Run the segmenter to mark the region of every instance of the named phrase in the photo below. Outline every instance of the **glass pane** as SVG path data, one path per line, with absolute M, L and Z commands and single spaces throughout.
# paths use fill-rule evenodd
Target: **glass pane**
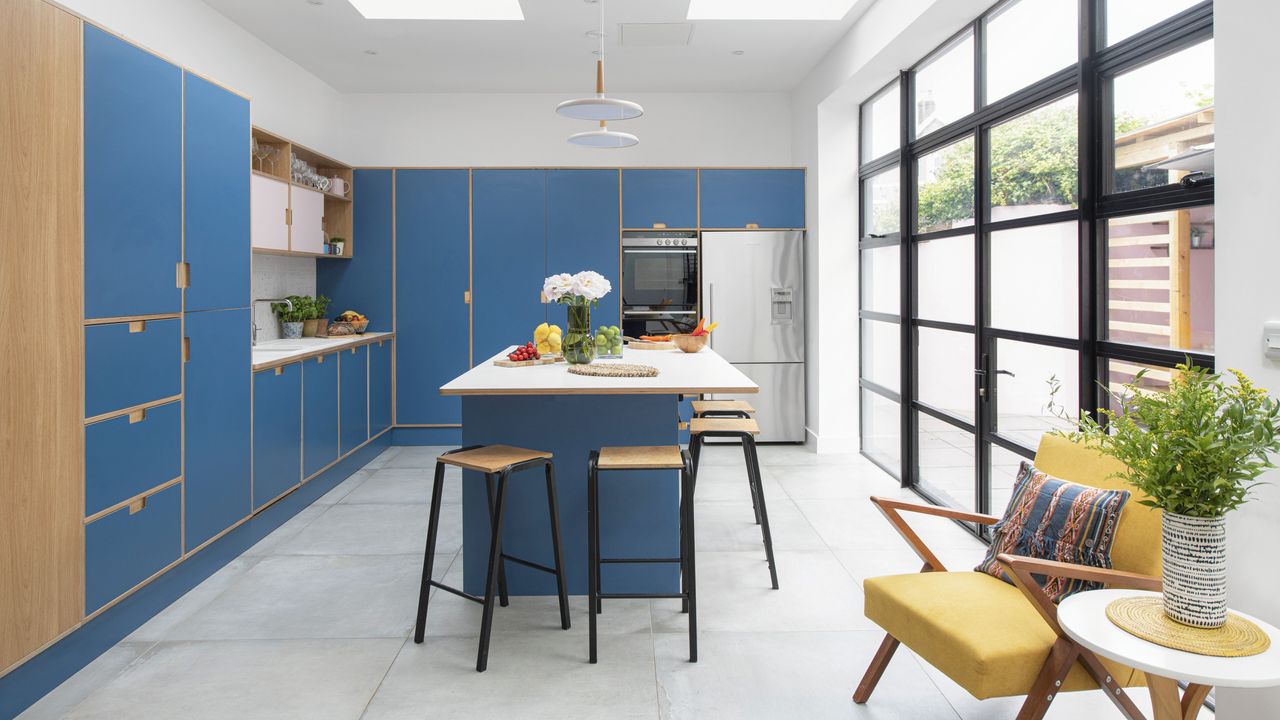
M 900 144 L 900 97 L 899 86 L 896 82 L 880 94 L 864 103 L 861 108 L 862 140 L 861 158 L 864 163 L 879 158 L 899 148 Z
M 1076 62 L 1078 54 L 1078 2 L 1074 0 L 1017 0 L 999 9 L 987 19 L 986 50 L 986 103 L 998 100 Z
M 996 429 L 999 434 L 1029 447 L 1037 447 L 1041 436 L 1051 429 L 1068 427 L 1071 423 L 1058 419 L 1049 409 L 1051 394 L 1050 380 L 1056 380 L 1060 387 L 1054 401 L 1073 417 L 1079 413 L 1079 356 L 1078 351 L 1001 339 L 997 341 L 993 368 L 1014 374 L 997 374 L 996 395 Z
M 967 33 L 932 58 L 914 73 L 914 83 L 915 137 L 919 138 L 973 112 L 974 88 L 974 50 L 972 33 Z
M 991 325 L 996 328 L 1073 338 L 1078 336 L 1078 296 L 1079 292 L 1078 259 L 1078 225 L 1075 221 L 992 232 L 990 237 L 991 275 Z
M 899 232 L 900 228 L 900 190 L 899 169 L 894 167 L 872 176 L 863 181 L 864 217 L 863 221 L 864 233 L 868 235 L 883 236 Z
M 1207 175 L 1214 175 L 1214 45 L 1212 39 L 1118 76 L 1114 80 L 1114 153 L 1113 192 L 1123 192 L 1175 183 L 1190 172 L 1200 171 Z
M 929 320 L 973 324 L 975 263 L 974 258 L 974 240 L 972 235 L 917 242 L 917 309 L 918 317 Z
M 1106 44 L 1111 45 L 1197 4 L 1202 0 L 1106 0 Z
M 919 400 L 933 407 L 971 422 L 974 418 L 975 377 L 974 372 L 974 339 L 972 334 L 921 327 L 918 331 L 918 349 L 917 360 Z
M 992 445 L 990 455 L 991 501 L 989 513 L 998 517 L 1002 516 L 1008 505 L 1014 483 L 1022 462 L 1029 459 L 1017 453 L 1011 452 L 999 446 Z
M 918 202 L 916 228 L 921 233 L 974 225 L 974 142 L 972 138 L 967 138 L 920 157 L 917 162 L 917 180 Z
M 901 457 L 901 411 L 899 403 L 864 389 L 861 393 L 862 432 L 862 451 L 890 470 L 892 475 L 900 479 Z
M 996 221 L 1074 209 L 1078 200 L 1078 157 L 1077 96 L 1073 94 L 1048 105 L 993 127 L 990 132 L 990 186 L 991 220 Z
M 863 378 L 894 392 L 900 392 L 900 328 L 898 324 L 869 320 L 862 320 L 862 346 L 861 357 Z
M 1124 396 L 1129 392 L 1123 385 L 1134 382 L 1140 371 L 1146 371 L 1138 387 L 1144 391 L 1155 392 L 1166 392 L 1173 375 L 1177 371 L 1170 368 L 1119 360 L 1108 360 L 1104 365 L 1101 383 L 1110 393 L 1097 404 L 1117 412 L 1122 410 L 1120 402 L 1113 396 Z
M 975 510 L 976 467 L 975 444 L 973 434 L 917 411 L 918 433 L 919 477 L 924 489 L 946 504 L 969 510 Z
M 1106 338 L 1118 342 L 1209 352 L 1214 350 L 1214 264 L 1215 230 L 1213 205 L 1110 219 L 1108 223 L 1107 255 Z
M 861 309 L 893 314 L 899 314 L 900 298 L 900 267 L 899 262 L 900 248 L 896 245 L 865 250 L 861 252 Z

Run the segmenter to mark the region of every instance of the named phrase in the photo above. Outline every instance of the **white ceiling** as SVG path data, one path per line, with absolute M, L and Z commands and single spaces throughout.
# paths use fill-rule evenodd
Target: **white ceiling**
M 321 6 L 302 0 L 204 0 L 207 4 L 338 90 L 351 93 L 482 92 L 544 92 L 585 93 L 593 90 L 596 40 L 585 34 L 598 26 L 598 6 L 581 0 L 521 0 L 525 21 L 450 21 L 366 20 L 345 0 L 324 0 Z M 858 0 L 842 21 L 694 21 L 690 45 L 675 47 L 635 47 L 618 45 L 619 23 L 684 23 L 689 0 L 607 0 L 606 82 L 608 92 L 785 91 L 795 87 L 874 0 Z

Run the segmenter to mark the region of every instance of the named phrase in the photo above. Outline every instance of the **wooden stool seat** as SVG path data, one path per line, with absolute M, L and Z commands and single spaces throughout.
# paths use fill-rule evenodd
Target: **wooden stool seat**
M 519 463 L 537 459 L 552 459 L 552 453 L 503 445 L 490 445 L 438 456 L 438 462 L 470 470 L 488 473 L 497 473 L 509 466 Z
M 680 446 L 670 446 L 650 446 L 604 447 L 600 449 L 598 467 L 603 470 L 646 469 L 680 469 L 685 466 Z
M 747 401 L 741 400 L 701 400 L 692 402 L 692 410 L 695 415 L 700 415 L 709 412 L 743 412 L 754 415 L 757 411 Z
M 748 433 L 752 435 L 758 435 L 760 431 L 757 421 L 753 419 L 735 418 L 693 418 L 690 422 L 690 435 L 699 435 L 705 433 Z

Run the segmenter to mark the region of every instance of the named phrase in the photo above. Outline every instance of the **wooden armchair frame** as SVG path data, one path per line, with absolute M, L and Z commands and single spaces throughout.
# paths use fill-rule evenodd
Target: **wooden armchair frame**
M 1059 688 L 1075 662 L 1079 662 L 1128 720 L 1145 720 L 1144 716 L 1095 654 L 1077 643 L 1065 634 L 1057 620 L 1057 607 L 1031 575 L 1036 574 L 1100 582 L 1112 587 L 1160 591 L 1161 579 L 1139 574 L 1004 554 L 997 558 L 1014 583 L 1058 637 L 1017 716 L 1018 720 L 1039 720 L 1044 717 Z M 873 496 L 871 500 L 924 563 L 921 572 L 946 572 L 945 566 L 899 513 L 903 511 L 992 526 L 1001 519 L 988 515 Z M 867 702 L 900 643 L 898 639 L 887 633 L 853 695 L 854 702 L 861 704 Z M 1183 705 L 1195 701 L 1190 690 L 1183 699 Z

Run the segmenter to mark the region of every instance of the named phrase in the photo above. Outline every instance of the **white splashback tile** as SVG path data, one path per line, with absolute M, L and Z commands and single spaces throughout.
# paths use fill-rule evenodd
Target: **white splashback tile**
M 316 292 L 316 258 L 260 254 L 253 254 L 251 284 L 252 298 L 282 298 L 289 295 L 303 295 L 314 296 Z M 258 341 L 280 339 L 280 328 L 267 303 L 256 303 L 254 310 L 254 319 L 258 326 Z

